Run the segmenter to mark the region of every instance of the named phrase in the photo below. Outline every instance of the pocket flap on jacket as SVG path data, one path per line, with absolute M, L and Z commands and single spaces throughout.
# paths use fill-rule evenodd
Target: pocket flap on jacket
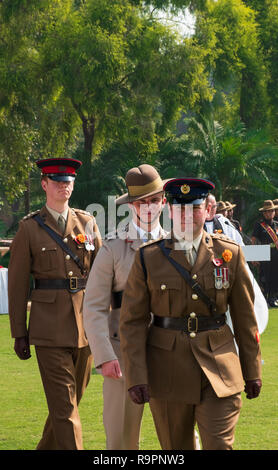
M 181 288 L 182 279 L 177 277 L 178 278 L 168 278 L 164 281 L 161 279 L 152 279 L 151 282 L 154 288 L 154 289 L 158 289 L 162 291 L 162 292 L 167 290 L 169 289 L 173 289 L 180 290 Z
M 31 295 L 31 301 L 47 303 L 54 303 L 56 299 L 57 292 L 54 290 L 49 290 L 37 289 L 33 289 Z
M 218 330 L 213 330 L 209 335 L 209 341 L 212 352 L 223 346 L 233 341 L 234 340 L 234 336 L 231 330 L 228 325 L 225 325 Z
M 152 326 L 150 329 L 149 335 L 148 336 L 147 343 L 152 346 L 167 350 L 172 350 L 175 342 L 175 332 L 158 327 Z

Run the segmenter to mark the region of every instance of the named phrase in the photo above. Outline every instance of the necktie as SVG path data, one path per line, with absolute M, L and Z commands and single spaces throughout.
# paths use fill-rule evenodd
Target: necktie
M 185 250 L 185 253 L 187 260 L 191 266 L 193 266 L 195 262 L 195 256 L 194 247 L 192 246 L 193 247 L 187 250 Z
M 65 220 L 63 216 L 61 214 L 58 218 L 58 226 L 61 233 L 64 234 L 65 230 Z
M 150 232 L 145 232 L 143 238 L 144 241 L 147 241 L 152 240 L 152 236 Z

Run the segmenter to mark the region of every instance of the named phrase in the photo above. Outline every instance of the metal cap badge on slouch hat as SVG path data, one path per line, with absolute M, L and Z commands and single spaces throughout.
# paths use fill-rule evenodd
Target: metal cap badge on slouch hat
M 49 158 L 45 159 L 36 161 L 37 166 L 41 169 L 41 176 L 46 176 L 51 179 L 55 181 L 74 181 L 76 176 L 76 172 L 82 164 L 82 162 L 76 159 L 66 158 Z
M 205 179 L 197 178 L 191 178 L 186 177 L 182 178 L 169 179 L 164 185 L 164 190 L 166 194 L 167 199 L 170 204 L 187 204 L 200 205 L 206 198 L 211 190 L 215 189 L 215 185 L 211 182 Z
M 147 164 L 143 164 L 129 170 L 126 175 L 125 180 L 128 192 L 116 199 L 116 204 L 119 205 L 136 201 L 142 198 L 148 197 L 154 195 L 158 193 L 163 192 L 163 182 L 160 176 L 157 171 L 153 166 Z

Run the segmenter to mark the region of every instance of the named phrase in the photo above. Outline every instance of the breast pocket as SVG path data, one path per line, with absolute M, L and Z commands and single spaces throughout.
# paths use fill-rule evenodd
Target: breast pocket
M 45 272 L 50 271 L 54 269 L 57 269 L 58 259 L 57 246 L 53 245 L 43 245 L 37 249 L 35 257 L 36 270 L 39 272 Z
M 217 305 L 217 309 L 218 313 L 225 313 L 228 307 L 227 302 L 229 290 L 224 288 L 223 285 L 223 280 L 220 280 L 220 288 L 217 289 L 215 285 L 216 282 L 214 273 L 213 272 L 204 276 L 204 285 L 206 294 L 212 299 L 214 299 Z
M 151 291 L 151 309 L 154 314 L 165 316 L 170 316 L 172 315 L 177 316 L 181 310 L 180 305 L 182 298 L 181 290 L 182 286 L 182 282 L 180 278 L 170 278 L 164 279 L 160 278 L 158 279 L 153 279 L 150 287 Z

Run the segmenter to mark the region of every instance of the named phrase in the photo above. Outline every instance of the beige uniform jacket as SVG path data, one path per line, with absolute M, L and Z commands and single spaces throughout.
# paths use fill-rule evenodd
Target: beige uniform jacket
M 29 324 L 27 329 L 27 306 L 31 274 L 34 279 L 66 279 L 72 277 L 82 278 L 81 270 L 78 266 L 34 219 L 31 214 L 20 221 L 19 227 L 12 244 L 8 275 L 9 306 L 11 331 L 13 337 L 21 337 L 29 335 L 30 344 L 57 347 L 82 347 L 88 344 L 84 331 L 82 309 L 83 305 L 84 289 L 72 294 L 66 290 L 42 289 L 34 289 L 31 293 L 31 307 Z M 101 238 L 94 218 L 88 212 L 69 208 L 68 218 L 64 236 L 64 240 L 70 248 L 79 258 L 83 264 L 88 275 L 93 260 L 101 244 Z M 85 231 L 91 234 L 95 232 L 94 251 L 87 251 L 84 244 L 76 244 L 75 237 L 80 234 L 85 234 Z M 55 220 L 44 206 L 38 213 L 47 225 L 59 234 L 58 227 Z
M 131 267 L 133 263 L 136 252 L 143 242 L 138 236 L 136 229 L 131 222 L 126 227 L 114 232 L 108 234 L 96 258 L 88 279 L 84 301 L 84 325 L 89 344 L 94 357 L 95 366 L 98 367 L 105 362 L 117 359 L 119 355 L 119 326 L 120 308 L 111 309 L 111 293 L 123 291 L 125 287 L 127 278 Z M 167 233 L 160 229 L 161 236 L 165 236 Z
M 146 281 L 138 252 L 127 282 L 122 304 L 120 326 L 121 343 L 126 371 L 128 388 L 138 384 L 149 383 L 151 396 L 159 398 L 190 403 L 199 403 L 201 391 L 201 369 L 205 373 L 217 395 L 222 398 L 243 391 L 244 380 L 258 379 L 261 375 L 261 365 L 260 348 L 256 338 L 257 326 L 253 309 L 253 291 L 249 276 L 244 266 L 245 262 L 241 248 L 234 242 L 220 235 L 211 236 L 204 232 L 200 245 L 197 259 L 193 267 L 189 265 L 182 251 L 175 250 L 173 240 L 165 240 L 165 246 L 171 249 L 171 256 L 191 272 L 208 296 L 216 301 L 218 314 L 226 313 L 229 304 L 237 343 L 239 350 L 239 358 L 235 348 L 233 334 L 227 324 L 216 330 L 197 332 L 196 338 L 191 338 L 187 333 L 153 326 L 149 329 L 150 312 L 158 316 L 173 317 L 183 317 L 193 312 L 199 315 L 210 315 L 209 309 L 203 301 L 195 296 L 187 283 L 170 263 L 162 252 L 157 243 L 151 243 L 143 249 L 147 276 Z M 232 252 L 232 261 L 223 263 L 222 267 L 228 267 L 230 285 L 228 289 L 216 289 L 214 272 L 215 266 L 213 260 L 220 257 L 226 248 Z

